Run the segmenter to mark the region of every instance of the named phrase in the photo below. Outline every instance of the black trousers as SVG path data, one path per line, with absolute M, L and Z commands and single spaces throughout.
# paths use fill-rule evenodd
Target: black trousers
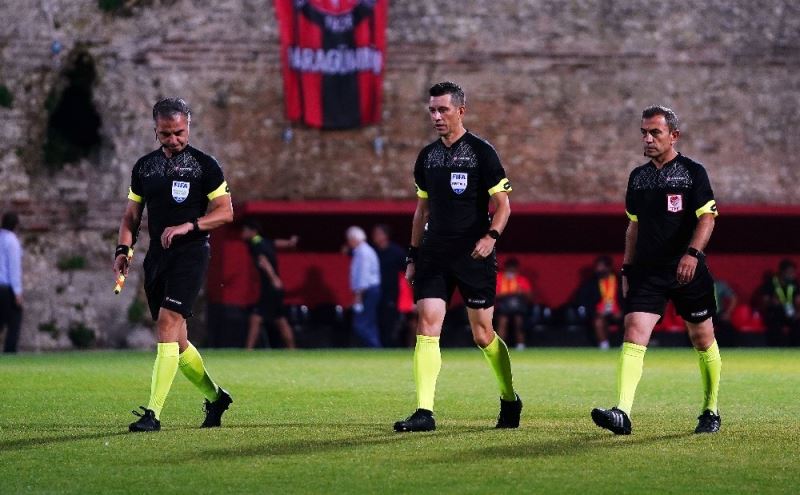
M 10 286 L 0 286 L 0 332 L 4 329 L 6 329 L 4 352 L 11 353 L 17 352 L 17 347 L 20 331 L 22 316 L 22 308 L 17 304 L 15 296 Z

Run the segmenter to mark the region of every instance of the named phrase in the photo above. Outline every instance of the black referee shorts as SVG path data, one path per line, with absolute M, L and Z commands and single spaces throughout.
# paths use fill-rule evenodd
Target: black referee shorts
M 455 288 L 457 286 L 468 308 L 479 309 L 493 307 L 495 302 L 496 288 L 497 262 L 495 251 L 485 259 L 474 260 L 471 256 L 472 246 L 452 250 L 426 248 L 423 244 L 415 267 L 414 288 L 414 301 L 431 297 L 449 302 Z
M 191 318 L 193 305 L 205 280 L 210 250 L 207 240 L 199 240 L 165 250 L 159 247 L 155 248 L 151 245 L 144 260 L 145 288 L 149 309 L 154 320 L 158 319 L 159 311 L 161 307 L 180 313 L 185 318 Z
M 631 269 L 626 271 L 629 289 L 624 302 L 626 314 L 634 312 L 644 312 L 663 316 L 667 300 L 672 300 L 678 313 L 686 322 L 699 323 L 716 314 L 717 308 L 714 290 L 714 282 L 710 272 L 705 263 L 698 263 L 694 279 L 686 284 L 679 284 L 676 277 L 677 265 L 655 266 L 634 265 Z
M 271 287 L 264 287 L 262 284 L 259 300 L 256 304 L 251 307 L 251 313 L 259 315 L 265 320 L 273 320 L 282 317 L 288 316 L 284 304 L 284 290 Z

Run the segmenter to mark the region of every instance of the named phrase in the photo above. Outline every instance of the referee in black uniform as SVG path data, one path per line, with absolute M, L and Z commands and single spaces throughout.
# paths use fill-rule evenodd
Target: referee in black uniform
M 191 117 L 190 109 L 183 99 L 167 98 L 156 103 L 153 109 L 155 136 L 161 147 L 137 160 L 133 169 L 127 206 L 121 222 L 114 264 L 114 273 L 127 275 L 129 268 L 128 254 L 136 239 L 145 205 L 147 207 L 150 244 L 144 261 L 145 289 L 152 318 L 157 321 L 158 349 L 152 376 L 150 399 L 142 414 L 134 412 L 140 418 L 129 426 L 130 431 L 156 431 L 160 429 L 160 414 L 177 370 L 181 371 L 204 394 L 206 415 L 202 427 L 220 426 L 221 416 L 232 402 L 230 395 L 212 381 L 196 348 L 188 341 L 186 321 L 192 314 L 192 307 L 205 279 L 209 256 L 208 231 L 232 221 L 233 212 L 229 189 L 216 159 L 188 145 Z
M 695 433 L 713 433 L 719 430 L 721 422 L 717 405 L 717 399 L 721 368 L 721 358 L 715 338 L 712 317 L 716 312 L 713 280 L 705 261 L 704 250 L 713 231 L 717 209 L 709 179 L 704 166 L 675 151 L 675 145 L 680 135 L 678 118 L 672 109 L 662 106 L 652 106 L 643 110 L 641 128 L 644 154 L 651 161 L 634 169 L 629 178 L 626 195 L 626 212 L 630 221 L 626 233 L 622 285 L 625 302 L 625 334 L 618 369 L 618 405 L 610 409 L 593 409 L 591 416 L 596 424 L 617 434 L 631 434 L 630 414 L 636 389 L 642 373 L 644 355 L 653 329 L 663 314 L 667 300 L 672 300 L 679 314 L 686 323 L 690 339 L 698 355 L 705 398 Z
M 428 111 L 439 138 L 420 152 L 414 170 L 418 201 L 412 224 L 412 236 L 408 255 L 406 276 L 414 286 L 414 296 L 419 312 L 419 320 L 413 366 L 417 392 L 417 409 L 411 416 L 394 424 L 395 432 L 434 430 L 433 406 L 436 382 L 441 365 L 439 339 L 448 303 L 454 290 L 458 286 L 465 303 L 475 343 L 482 349 L 497 379 L 500 389 L 500 411 L 496 428 L 516 428 L 519 424 L 522 402 L 514 390 L 508 349 L 492 327 L 493 308 L 495 299 L 497 264 L 494 248 L 510 217 L 509 194 L 511 187 L 495 150 L 489 143 L 466 130 L 462 121 L 466 109 L 465 93 L 456 83 L 442 82 L 430 87 Z M 488 210 L 490 201 L 496 209 L 490 221 Z

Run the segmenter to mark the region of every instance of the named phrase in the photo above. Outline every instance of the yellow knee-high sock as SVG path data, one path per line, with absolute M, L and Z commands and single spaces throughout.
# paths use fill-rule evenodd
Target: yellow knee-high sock
M 179 355 L 179 367 L 184 376 L 201 391 L 208 401 L 213 402 L 219 398 L 219 389 L 207 373 L 201 356 L 195 347 L 190 342 L 187 348 Z
M 500 395 L 503 400 L 510 401 L 516 400 L 516 393 L 514 391 L 510 357 L 507 346 L 503 340 L 495 332 L 493 341 L 486 347 L 481 349 L 495 375 L 500 391 Z
M 439 344 L 439 337 L 435 337 L 418 335 L 414 354 L 413 365 L 414 376 L 416 385 L 418 408 L 433 411 L 436 383 L 441 367 L 441 356 Z
M 622 346 L 617 373 L 618 401 L 617 408 L 630 415 L 636 390 L 642 375 L 644 357 L 647 347 L 628 342 L 624 342 Z
M 177 342 L 170 342 L 166 343 L 158 343 L 157 348 L 157 354 L 153 369 L 151 384 L 151 389 L 149 402 L 147 408 L 154 411 L 156 419 L 160 419 L 160 413 L 163 407 L 172 384 L 173 380 L 178 368 L 179 354 L 179 346 Z
M 704 351 L 697 350 L 699 357 L 699 364 L 704 393 L 704 403 L 702 411 L 710 410 L 716 414 L 718 411 L 718 393 L 721 373 L 722 361 L 716 339 L 709 348 Z

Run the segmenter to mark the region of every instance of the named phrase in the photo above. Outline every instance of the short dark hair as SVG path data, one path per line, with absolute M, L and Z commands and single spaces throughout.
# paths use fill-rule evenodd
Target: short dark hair
M 170 97 L 159 100 L 153 107 L 153 121 L 157 120 L 159 117 L 164 118 L 170 118 L 177 114 L 182 114 L 187 117 L 187 121 L 191 121 L 191 110 L 186 101 L 180 98 Z
M 595 263 L 596 264 L 600 263 L 610 268 L 613 267 L 613 262 L 612 258 L 608 255 L 601 255 L 596 258 Z
M 504 264 L 504 269 L 508 269 L 510 268 L 517 269 L 520 267 L 520 263 L 518 259 L 514 257 L 510 257 L 508 258 L 507 258 Z
M 790 268 L 796 269 L 796 265 L 792 260 L 788 259 L 784 259 L 780 261 L 779 266 L 779 272 L 782 272 Z
M 11 231 L 15 230 L 18 225 L 19 221 L 19 217 L 17 213 L 12 211 L 10 211 L 3 214 L 2 219 L 2 228 Z
M 429 95 L 433 97 L 446 95 L 447 94 L 451 95 L 451 102 L 458 107 L 466 105 L 466 97 L 462 88 L 456 83 L 449 81 L 445 81 L 434 84 L 429 90 Z
M 378 229 L 382 231 L 387 237 L 391 237 L 391 227 L 387 224 L 383 223 L 379 223 L 374 226 L 375 229 Z
M 246 228 L 254 231 L 260 234 L 261 230 L 260 222 L 254 219 L 247 219 L 242 222 L 242 228 Z
M 677 114 L 670 108 L 663 105 L 651 105 L 644 109 L 642 113 L 642 119 L 648 119 L 660 115 L 664 117 L 670 131 L 671 132 L 679 129 L 679 120 Z

